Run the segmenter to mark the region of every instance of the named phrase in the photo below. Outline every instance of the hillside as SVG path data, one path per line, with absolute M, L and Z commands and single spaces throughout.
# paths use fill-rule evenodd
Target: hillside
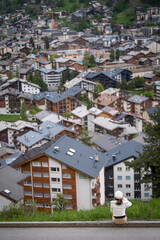
M 26 14 L 30 14 L 32 18 L 36 18 L 37 15 L 41 13 L 41 6 L 44 5 L 50 6 L 54 11 L 65 11 L 69 14 L 79 9 L 89 7 L 89 0 L 75 0 L 77 1 L 69 0 L 57 0 L 53 1 L 49 0 L 32 0 L 32 4 L 30 0 L 0 0 L 0 14 L 13 13 L 16 11 L 14 10 L 25 8 L 25 12 Z M 132 26 L 132 23 L 135 19 L 135 8 L 140 6 L 143 7 L 144 11 L 146 11 L 147 7 L 149 7 L 160 6 L 160 1 L 158 0 L 129 0 L 131 1 L 125 0 L 104 0 L 100 2 L 103 2 L 113 10 L 113 17 L 112 22 L 113 24 L 117 22 L 129 27 Z

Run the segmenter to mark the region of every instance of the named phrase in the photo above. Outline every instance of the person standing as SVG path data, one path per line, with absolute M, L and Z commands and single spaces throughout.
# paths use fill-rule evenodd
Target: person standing
M 116 191 L 114 197 L 115 197 L 113 201 L 111 201 L 110 210 L 113 213 L 112 220 L 115 224 L 123 224 L 127 222 L 127 217 L 125 213 L 125 210 L 126 208 L 131 206 L 133 204 L 129 201 L 124 197 L 123 198 L 123 193 L 120 191 Z

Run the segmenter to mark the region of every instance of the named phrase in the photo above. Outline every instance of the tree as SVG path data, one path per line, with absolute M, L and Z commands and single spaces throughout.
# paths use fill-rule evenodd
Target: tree
M 104 88 L 101 83 L 97 82 L 96 81 L 97 84 L 94 89 L 93 98 L 94 99 L 98 97 L 100 92 L 104 91 Z
M 116 59 L 118 62 L 120 55 L 120 50 L 118 48 L 116 51 Z
M 115 53 L 113 49 L 111 49 L 110 56 L 110 61 L 114 61 L 115 59 Z
M 64 210 L 66 205 L 68 204 L 68 200 L 67 202 L 64 198 L 64 195 L 60 193 L 58 195 L 57 193 L 57 198 L 51 203 L 53 206 L 53 210 L 56 211 L 60 212 Z
M 96 65 L 96 63 L 95 58 L 93 54 L 91 54 L 89 58 L 90 66 L 91 67 L 95 67 Z
M 14 77 L 11 71 L 11 69 L 8 74 L 8 80 L 12 79 Z
M 90 63 L 89 61 L 89 57 L 90 57 L 89 53 L 86 49 L 84 53 L 83 62 L 85 67 L 88 68 Z
M 150 116 L 154 123 L 155 124 L 149 123 L 147 124 L 145 130 L 146 136 L 144 139 L 146 144 L 144 146 L 143 151 L 138 158 L 129 163 L 130 162 L 125 163 L 130 167 L 131 167 L 136 171 L 140 171 L 141 173 L 141 181 L 145 183 L 149 183 L 151 182 L 153 186 L 153 196 L 156 197 L 160 197 L 160 108 L 157 108 L 159 109 L 152 114 Z
M 31 44 L 34 49 L 34 41 L 32 37 L 32 35 L 29 42 Z
M 35 70 L 34 76 L 32 78 L 32 83 L 34 83 L 40 86 L 41 88 L 41 92 L 42 92 L 48 91 L 48 88 L 46 84 L 42 79 L 39 74 L 37 70 Z
M 49 39 L 46 35 L 44 39 L 46 49 L 49 49 Z
M 20 115 L 20 119 L 24 121 L 27 121 L 28 119 L 26 112 L 27 110 L 25 102 L 23 101 L 21 106 Z
M 81 133 L 80 137 L 80 141 L 84 144 L 88 146 L 92 146 L 91 141 L 92 137 L 89 136 L 88 132 L 85 127 L 83 127 Z

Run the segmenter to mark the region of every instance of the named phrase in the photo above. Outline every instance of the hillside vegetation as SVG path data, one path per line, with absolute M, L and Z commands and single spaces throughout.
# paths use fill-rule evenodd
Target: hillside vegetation
M 82 210 L 78 211 L 74 210 L 65 210 L 61 212 L 54 212 L 53 214 L 46 212 L 38 212 L 33 208 L 29 209 L 24 209 L 22 205 L 21 206 L 15 208 L 13 204 L 9 207 L 0 212 L 0 221 L 55 221 L 94 221 L 111 220 L 112 215 L 110 211 L 110 206 L 108 201 L 107 206 L 101 206 L 96 208 L 92 210 Z M 129 220 L 159 220 L 160 218 L 160 199 L 153 199 L 147 202 L 136 201 L 132 201 L 132 206 L 129 208 L 127 208 L 126 213 Z

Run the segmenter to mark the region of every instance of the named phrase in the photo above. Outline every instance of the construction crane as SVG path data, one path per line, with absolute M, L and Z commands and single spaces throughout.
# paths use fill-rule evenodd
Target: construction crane
M 52 13 L 52 30 L 53 28 L 54 22 L 53 13 L 55 12 L 40 12 L 43 13 Z

